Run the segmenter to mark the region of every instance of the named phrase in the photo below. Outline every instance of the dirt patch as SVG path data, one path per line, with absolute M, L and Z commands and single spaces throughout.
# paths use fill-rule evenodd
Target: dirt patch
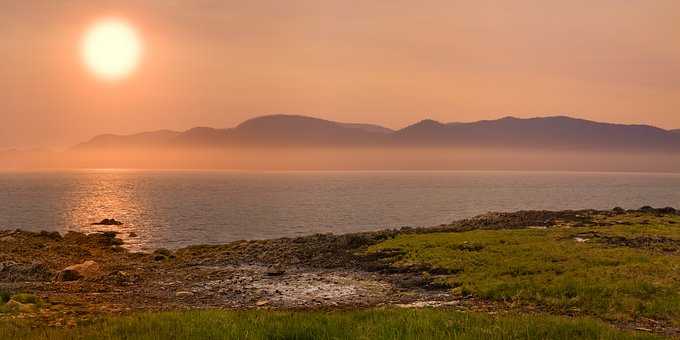
M 680 252 L 680 240 L 678 240 L 662 236 L 643 236 L 635 237 L 613 236 L 604 234 L 594 231 L 576 233 L 573 237 L 577 241 L 579 240 L 601 242 L 614 246 L 620 246 L 634 248 L 660 250 L 666 252 Z

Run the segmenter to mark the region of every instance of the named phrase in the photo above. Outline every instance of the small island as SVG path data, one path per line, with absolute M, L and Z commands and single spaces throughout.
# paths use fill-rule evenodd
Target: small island
M 114 218 L 106 218 L 98 222 L 92 223 L 92 225 L 103 225 L 107 226 L 114 225 L 123 225 L 123 223 L 119 221 L 118 221 Z

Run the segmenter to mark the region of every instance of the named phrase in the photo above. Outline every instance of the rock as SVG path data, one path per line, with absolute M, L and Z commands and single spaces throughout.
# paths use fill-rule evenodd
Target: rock
M 66 268 L 56 274 L 54 281 L 58 281 L 62 282 L 69 281 L 76 281 L 82 279 L 89 279 L 101 276 L 102 272 L 100 266 L 94 261 L 89 260 L 82 263 L 73 265 Z
M 657 212 L 664 214 L 676 214 L 676 209 L 672 207 L 665 207 L 657 210 L 659 211 Z
M 54 274 L 44 264 L 36 262 L 35 263 L 27 264 L 18 263 L 14 261 L 4 261 L 0 263 L 0 282 L 16 282 L 21 281 L 25 282 L 44 281 L 49 281 Z
M 130 232 L 128 236 L 132 238 L 134 238 L 138 236 L 135 232 Z
M 285 273 L 285 269 L 283 269 L 283 267 L 278 266 L 275 266 L 268 268 L 268 270 L 264 273 L 268 276 L 280 276 L 284 274 Z
M 59 232 L 53 231 L 55 232 L 41 231 L 38 235 L 42 237 L 45 237 L 54 240 L 61 240 L 62 238 L 62 237 Z
M 123 223 L 112 218 L 110 219 L 106 218 L 96 223 L 92 223 L 92 225 L 122 225 Z
M 119 284 L 125 284 L 129 282 L 134 281 L 133 279 L 127 272 L 123 271 L 116 271 L 109 273 L 107 277 L 107 281 L 112 282 Z
M 0 238 L 0 242 L 4 242 L 13 243 L 16 241 L 16 238 L 12 236 L 5 236 Z
M 172 257 L 172 252 L 169 250 L 165 248 L 160 248 L 156 250 L 155 249 L 154 254 L 158 254 L 170 257 L 171 255 Z
M 155 262 L 156 261 L 160 261 L 168 259 L 174 259 L 175 255 L 169 250 L 164 248 L 159 248 L 153 252 Z
M 114 231 L 102 231 L 98 233 L 105 238 L 111 239 L 116 237 L 118 233 Z
M 177 291 L 175 294 L 176 297 L 189 297 L 194 295 L 194 293 L 189 291 Z
M 480 244 L 470 243 L 466 241 L 464 243 L 457 246 L 458 249 L 464 251 L 479 251 L 483 249 L 485 247 L 484 246 Z
M 256 306 L 264 306 L 270 303 L 269 302 L 268 300 L 260 300 L 255 303 Z

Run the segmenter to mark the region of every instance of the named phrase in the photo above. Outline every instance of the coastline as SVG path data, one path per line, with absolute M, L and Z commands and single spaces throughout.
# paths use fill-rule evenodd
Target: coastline
M 53 232 L 0 231 L 0 291 L 35 295 L 42 303 L 33 305 L 16 301 L 18 310 L 0 313 L 0 320 L 18 317 L 39 324 L 62 327 L 108 315 L 123 315 L 143 311 L 168 311 L 202 309 L 351 310 L 380 307 L 439 307 L 471 312 L 538 314 L 597 317 L 621 329 L 640 329 L 663 335 L 677 336 L 680 332 L 676 318 L 656 320 L 638 315 L 629 318 L 609 319 L 586 310 L 559 310 L 548 304 L 502 298 L 496 299 L 472 293 L 462 293 L 449 281 L 458 273 L 441 265 L 404 259 L 410 256 L 403 248 L 382 245 L 404 239 L 467 233 L 522 230 L 541 232 L 554 230 L 582 236 L 605 243 L 609 247 L 623 247 L 655 252 L 657 242 L 636 244 L 629 240 L 645 241 L 638 237 L 616 241 L 612 236 L 600 235 L 601 230 L 611 230 L 619 225 L 653 224 L 664 218 L 668 228 L 676 228 L 680 214 L 673 208 L 644 208 L 637 210 L 522 211 L 511 213 L 491 213 L 430 228 L 407 228 L 338 235 L 321 234 L 292 238 L 233 242 L 221 245 L 196 245 L 175 250 L 159 249 L 150 254 L 127 251 L 114 232 L 86 234 L 71 232 L 64 235 Z M 680 253 L 680 240 L 668 236 L 659 253 L 675 261 Z M 465 241 L 454 250 L 472 253 L 479 250 L 476 244 Z M 579 244 L 578 236 L 568 241 Z

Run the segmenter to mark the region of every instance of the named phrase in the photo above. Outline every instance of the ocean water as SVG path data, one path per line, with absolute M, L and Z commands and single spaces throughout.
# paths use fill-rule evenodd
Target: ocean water
M 608 209 L 615 207 L 638 208 L 643 205 L 680 207 L 680 174 L 625 173 L 525 172 L 474 172 L 470 171 L 414 172 L 385 171 L 351 172 L 270 172 L 89 170 L 61 172 L 0 172 L 0 229 L 46 230 L 64 232 L 70 230 L 89 232 L 104 230 L 119 231 L 129 247 L 138 250 L 148 250 L 160 247 L 176 248 L 193 244 L 214 244 L 237 240 L 300 236 L 315 233 L 342 233 L 408 226 L 433 226 L 491 211 L 513 211 L 523 209 L 578 209 L 585 208 Z M 90 224 L 105 218 L 114 218 L 125 223 L 121 226 L 95 226 Z M 133 231 L 138 237 L 128 237 Z

